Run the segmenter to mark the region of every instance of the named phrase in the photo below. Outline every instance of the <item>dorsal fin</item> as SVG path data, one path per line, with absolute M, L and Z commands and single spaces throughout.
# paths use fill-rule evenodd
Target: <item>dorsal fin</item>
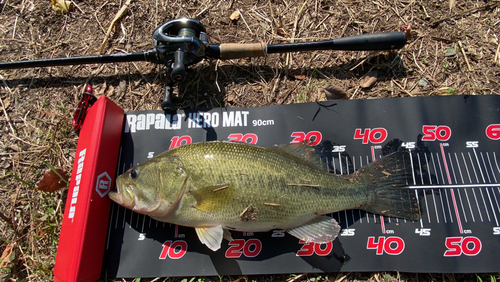
M 326 163 L 322 161 L 319 155 L 315 151 L 314 147 L 307 145 L 304 141 L 299 143 L 286 144 L 273 147 L 273 149 L 281 153 L 287 154 L 299 159 L 311 167 L 323 171 L 328 172 L 328 167 Z

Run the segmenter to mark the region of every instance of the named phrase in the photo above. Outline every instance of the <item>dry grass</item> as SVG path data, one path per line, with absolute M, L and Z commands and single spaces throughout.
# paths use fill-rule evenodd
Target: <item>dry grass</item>
M 290 54 L 272 54 L 265 58 L 224 61 L 204 61 L 190 68 L 187 80 L 176 89 L 174 103 L 177 108 L 210 108 L 224 106 L 243 106 L 248 107 L 325 100 L 321 87 L 328 84 L 340 87 L 354 99 L 460 94 L 478 95 L 500 93 L 500 2 L 477 0 L 454 1 L 450 0 L 262 0 L 258 1 L 236 0 L 215 1 L 211 0 L 181 1 L 152 0 L 148 1 L 132 1 L 125 14 L 112 31 L 103 52 L 108 53 L 141 52 L 153 47 L 151 35 L 154 29 L 166 21 L 184 16 L 198 19 L 206 26 L 211 43 L 265 42 L 269 44 L 322 40 L 357 34 L 401 30 L 404 25 L 412 25 L 412 39 L 403 50 L 392 52 L 315 51 Z M 73 66 L 0 71 L 0 252 L 13 245 L 12 261 L 2 271 L 13 279 L 40 281 L 51 280 L 66 191 L 47 194 L 33 189 L 47 167 L 43 161 L 70 171 L 78 139 L 70 125 L 70 111 L 87 82 L 93 85 L 97 96 L 106 95 L 126 110 L 158 109 L 168 79 L 163 67 L 149 63 L 136 62 L 104 65 Z M 54 12 L 49 0 L 0 0 L 0 61 L 91 55 L 97 54 L 110 23 L 126 1 L 73 1 L 77 5 L 68 16 Z M 475 275 L 376 274 L 329 275 L 329 281 L 398 281 L 402 280 L 421 281 L 476 281 Z M 378 72 L 378 82 L 369 89 L 360 88 L 360 78 L 370 70 Z M 236 25 L 230 22 L 229 15 L 238 8 L 243 16 Z M 302 275 L 296 281 L 306 281 L 319 276 Z M 245 277 L 229 277 L 225 280 L 253 280 Z

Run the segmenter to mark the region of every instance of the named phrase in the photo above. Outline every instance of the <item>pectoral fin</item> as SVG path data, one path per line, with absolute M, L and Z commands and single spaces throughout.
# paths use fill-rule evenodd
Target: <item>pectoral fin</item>
M 222 184 L 213 185 L 205 187 L 190 192 L 197 202 L 194 207 L 199 210 L 203 211 L 212 212 L 216 212 L 220 210 L 226 206 L 233 196 L 233 191 L 234 191 L 230 185 Z
M 340 225 L 338 224 L 336 220 L 330 217 L 324 216 L 320 216 L 309 222 L 301 226 L 288 230 L 287 231 L 289 234 L 297 238 L 306 242 L 325 243 L 333 241 L 338 235 L 341 229 Z
M 219 226 L 209 227 L 199 227 L 195 228 L 197 234 L 201 242 L 204 244 L 213 251 L 217 251 L 221 246 L 222 239 L 224 235 L 224 232 L 220 224 Z

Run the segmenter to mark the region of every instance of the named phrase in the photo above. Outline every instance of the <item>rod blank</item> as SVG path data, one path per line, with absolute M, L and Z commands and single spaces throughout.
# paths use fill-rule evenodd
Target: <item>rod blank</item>
M 267 53 L 277 53 L 292 52 L 316 50 L 334 50 L 357 51 L 386 50 L 399 49 L 405 45 L 407 41 L 406 33 L 402 32 L 391 32 L 387 33 L 381 33 L 357 35 L 330 40 L 317 42 L 295 43 L 272 45 L 267 45 Z
M 62 66 L 71 65 L 94 64 L 98 64 L 122 62 L 147 61 L 151 61 L 156 60 L 156 50 L 154 49 L 149 51 L 137 53 L 116 54 L 106 55 L 86 56 L 63 58 L 44 59 L 13 62 L 0 63 L 0 69 L 13 69 L 30 68 L 41 67 Z

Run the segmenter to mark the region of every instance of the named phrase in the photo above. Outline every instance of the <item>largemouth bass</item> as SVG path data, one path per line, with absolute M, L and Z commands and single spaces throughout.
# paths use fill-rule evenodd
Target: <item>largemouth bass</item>
M 272 147 L 262 147 L 245 143 L 214 141 L 181 146 L 160 154 L 145 163 L 129 169 L 116 180 L 117 191 L 109 192 L 110 198 L 122 206 L 164 222 L 194 227 L 201 242 L 214 251 L 220 248 L 222 239 L 232 240 L 229 230 L 248 232 L 258 232 L 281 229 L 298 238 L 307 242 L 325 243 L 335 240 L 341 228 L 337 222 L 324 214 L 350 209 L 360 209 L 376 214 L 413 220 L 420 219 L 420 211 L 414 191 L 407 188 L 406 180 L 410 172 L 408 154 L 402 152 L 389 155 L 364 167 L 350 175 L 344 176 L 328 173 L 325 165 L 311 147 L 304 144 L 290 144 Z

